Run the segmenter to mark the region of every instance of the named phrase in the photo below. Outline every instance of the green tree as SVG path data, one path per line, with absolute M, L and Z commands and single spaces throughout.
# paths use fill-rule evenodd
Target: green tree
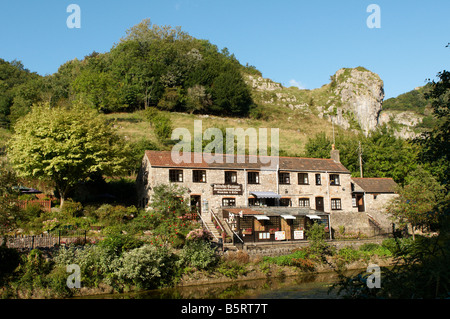
M 242 77 L 239 71 L 233 68 L 231 68 L 222 73 L 214 80 L 211 93 L 213 101 L 213 105 L 211 108 L 215 113 L 233 116 L 240 116 L 248 114 L 252 101 L 249 89 Z
M 411 226 L 413 238 L 415 238 L 415 230 L 420 226 L 429 227 L 437 223 L 439 217 L 435 209 L 437 205 L 442 199 L 442 194 L 443 188 L 432 175 L 421 167 L 418 167 L 415 171 L 411 172 L 407 180 L 407 184 L 403 187 L 399 189 L 399 196 L 393 200 L 387 209 L 400 224 L 401 227 L 407 225 Z
M 186 236 L 191 229 L 192 231 L 192 225 L 182 217 L 191 212 L 189 205 L 183 198 L 186 192 L 185 188 L 174 185 L 167 185 L 161 184 L 153 188 L 154 192 L 149 205 L 151 210 L 139 217 L 139 222 L 144 226 L 148 227 L 153 232 L 152 244 L 162 245 L 169 244 L 176 246 L 183 244 Z
M 102 119 L 95 110 L 90 109 L 79 103 L 75 103 L 71 109 L 59 107 L 52 108 L 46 103 L 33 106 L 31 112 L 15 125 L 15 133 L 10 140 L 8 155 L 13 166 L 19 175 L 27 177 L 47 178 L 53 181 L 59 194 L 62 206 L 70 190 L 78 183 L 87 180 L 92 174 L 99 173 L 113 175 L 121 173 L 126 163 L 126 147 L 121 137 L 117 135 L 113 128 Z
M 17 189 L 15 188 L 18 184 L 16 174 L 2 162 L 0 162 L 0 235 L 3 236 L 14 228 L 21 219 L 22 215 L 20 210 L 17 205 L 18 193 Z M 5 244 L 7 242 L 2 242 Z
M 438 177 L 439 181 L 444 184 L 448 188 L 450 184 L 449 175 L 450 177 L 450 72 L 446 71 L 442 71 L 438 75 L 439 80 L 430 82 L 431 88 L 430 93 L 426 94 L 426 98 L 432 102 L 433 114 L 433 127 L 419 138 L 414 141 L 422 147 L 419 155 L 419 160 L 423 163 L 427 165 L 434 175 Z
M 363 168 L 365 177 L 388 177 L 392 178 L 398 183 L 403 184 L 410 171 L 414 170 L 417 163 L 417 147 L 409 142 L 394 136 L 393 133 L 384 126 L 371 134 L 363 145 L 363 159 L 364 163 Z

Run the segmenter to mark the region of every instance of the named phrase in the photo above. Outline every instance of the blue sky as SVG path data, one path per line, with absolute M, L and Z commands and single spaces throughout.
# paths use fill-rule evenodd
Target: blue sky
M 386 99 L 423 85 L 428 78 L 434 78 L 438 72 L 449 68 L 450 48 L 444 47 L 450 40 L 450 0 L 411 1 L 351 0 L 342 1 L 262 0 L 171 0 L 167 1 L 145 0 L 111 1 L 95 0 L 21 0 L 9 1 L 1 0 L 0 21 L 0 57 L 8 61 L 15 59 L 22 61 L 26 68 L 43 75 L 55 73 L 61 64 L 75 58 L 81 59 L 93 51 L 106 52 L 125 35 L 125 31 L 145 18 L 150 18 L 153 24 L 178 26 L 195 37 L 209 40 L 220 48 L 227 47 L 241 63 L 253 65 L 262 72 L 263 76 L 287 86 L 294 84 L 312 90 L 329 82 L 329 78 L 340 68 L 363 66 L 380 75 L 385 85 Z M 65 10 L 72 3 L 81 6 L 81 29 L 69 29 L 65 23 L 69 15 Z M 381 28 L 368 28 L 366 20 L 372 13 L 365 11 L 370 4 L 377 4 L 381 10 Z

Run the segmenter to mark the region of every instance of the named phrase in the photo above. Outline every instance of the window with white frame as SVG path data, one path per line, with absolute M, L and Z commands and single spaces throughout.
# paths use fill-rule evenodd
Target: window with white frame
M 341 204 L 341 199 L 331 199 L 331 209 L 334 210 L 340 210 L 342 209 Z

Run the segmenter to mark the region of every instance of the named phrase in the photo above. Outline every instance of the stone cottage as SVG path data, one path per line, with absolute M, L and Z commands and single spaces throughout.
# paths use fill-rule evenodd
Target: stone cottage
M 353 179 L 349 170 L 342 165 L 339 158 L 339 151 L 332 147 L 330 159 L 259 156 L 242 156 L 222 154 L 194 153 L 183 154 L 183 158 L 169 151 L 146 151 L 142 163 L 136 182 L 140 207 L 145 208 L 151 203 L 153 188 L 161 184 L 177 184 L 188 189 L 185 197 L 205 222 L 214 221 L 225 224 L 219 226 L 229 232 L 235 232 L 236 235 L 245 236 L 245 232 L 251 232 L 255 241 L 273 239 L 275 234 L 269 231 L 268 225 L 274 223 L 281 226 L 269 228 L 279 230 L 278 237 L 284 240 L 305 239 L 298 231 L 304 230 L 311 222 L 323 222 L 330 232 L 335 222 L 343 223 L 350 228 L 354 226 L 364 229 L 368 226 L 369 218 L 366 212 L 378 211 L 383 205 L 387 188 L 367 188 L 371 183 L 365 179 Z M 243 220 L 244 214 L 247 218 L 245 231 L 227 223 L 231 220 L 235 221 L 239 216 Z M 256 226 L 262 234 L 256 234 Z M 359 221 L 354 224 L 353 216 Z

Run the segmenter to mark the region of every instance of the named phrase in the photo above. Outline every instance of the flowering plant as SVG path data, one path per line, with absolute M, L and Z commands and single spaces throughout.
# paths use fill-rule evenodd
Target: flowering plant
M 46 220 L 42 222 L 44 224 L 43 227 L 44 230 L 50 230 L 54 228 L 59 225 L 59 222 L 56 217 L 50 220 Z
M 187 240 L 208 240 L 212 239 L 212 234 L 207 230 L 201 229 L 203 228 L 200 228 L 190 231 L 186 237 Z

